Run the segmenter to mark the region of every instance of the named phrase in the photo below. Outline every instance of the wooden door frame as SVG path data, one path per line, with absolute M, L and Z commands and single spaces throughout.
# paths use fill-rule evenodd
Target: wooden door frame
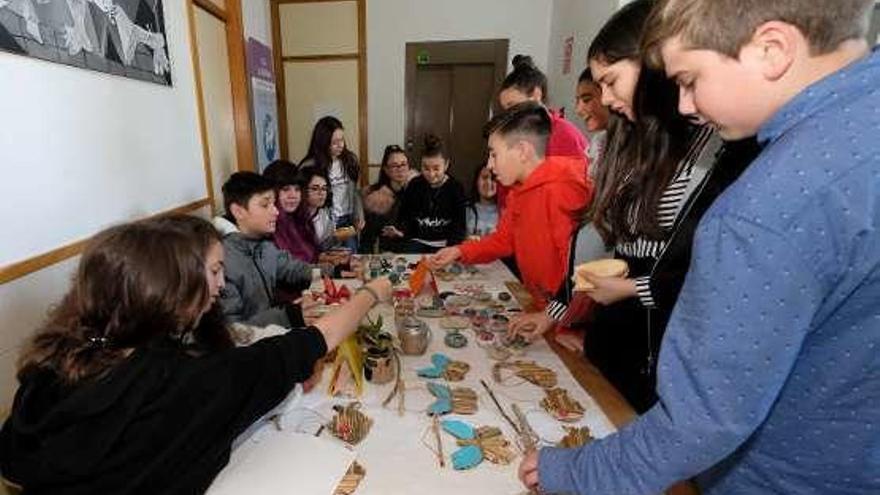
M 355 60 L 358 65 L 358 108 L 360 181 L 362 186 L 367 184 L 369 171 L 367 83 L 367 55 L 366 0 L 270 0 L 274 58 L 277 86 L 276 93 L 279 119 L 279 145 L 281 157 L 294 162 L 289 155 L 286 89 L 284 75 L 284 62 L 289 61 L 317 62 L 322 61 Z M 303 56 L 283 56 L 280 23 L 280 5 L 295 3 L 319 3 L 321 2 L 355 2 L 357 10 L 358 38 L 358 49 L 357 53 L 337 54 L 322 54 Z
M 497 95 L 507 71 L 507 65 L 509 45 L 509 39 L 486 39 L 480 40 L 439 41 L 411 42 L 406 43 L 405 74 L 405 130 L 404 147 L 409 150 L 407 143 L 419 137 L 413 135 L 415 131 L 415 113 L 413 107 L 416 101 L 416 75 L 419 66 L 466 64 L 492 64 L 495 68 L 495 82 L 492 93 Z M 426 63 L 419 64 L 418 55 L 423 50 L 429 50 L 430 56 Z
M 236 169 L 242 171 L 256 171 L 253 130 L 245 53 L 241 0 L 225 0 L 226 8 L 221 8 L 210 0 L 187 0 L 187 6 L 191 51 L 194 73 L 196 98 L 204 165 L 206 185 L 213 215 L 217 213 L 215 205 L 215 195 L 211 165 L 202 77 L 199 56 L 195 18 L 195 9 L 200 8 L 224 24 L 226 29 L 227 51 L 228 52 L 236 150 Z

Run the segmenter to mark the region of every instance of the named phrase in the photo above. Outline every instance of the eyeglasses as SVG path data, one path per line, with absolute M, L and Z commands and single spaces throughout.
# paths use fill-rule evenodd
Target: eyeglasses
M 308 188 L 307 188 L 309 192 L 328 192 L 329 190 L 328 186 L 308 186 Z

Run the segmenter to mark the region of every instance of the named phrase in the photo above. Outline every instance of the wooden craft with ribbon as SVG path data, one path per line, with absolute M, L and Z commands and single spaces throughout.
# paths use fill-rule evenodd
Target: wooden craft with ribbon
M 513 371 L 513 374 L 533 384 L 543 388 L 552 388 L 556 386 L 557 382 L 557 376 L 555 372 L 547 368 L 541 366 L 532 361 L 519 361 L 507 362 L 497 362 L 493 367 L 493 377 L 496 382 L 500 383 L 503 381 L 502 370 L 507 369 Z

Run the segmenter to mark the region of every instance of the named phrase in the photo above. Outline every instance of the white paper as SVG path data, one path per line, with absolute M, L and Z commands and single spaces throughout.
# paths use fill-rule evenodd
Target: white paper
M 278 431 L 268 424 L 260 433 L 242 444 L 232 452 L 229 464 L 221 471 L 207 492 L 210 495 L 231 495 L 252 494 L 267 495 L 295 493 L 305 495 L 328 495 L 332 493 L 356 457 L 355 453 L 329 438 L 297 433 L 287 430 Z

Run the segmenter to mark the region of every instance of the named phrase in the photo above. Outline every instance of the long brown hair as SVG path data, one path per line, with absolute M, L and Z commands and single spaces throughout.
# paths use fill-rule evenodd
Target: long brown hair
M 132 349 L 144 346 L 159 338 L 170 336 L 181 338 L 196 326 L 210 297 L 205 274 L 205 255 L 212 242 L 219 242 L 219 236 L 209 223 L 194 217 L 177 216 L 143 221 L 112 227 L 96 235 L 90 242 L 82 256 L 70 290 L 58 305 L 50 312 L 48 320 L 25 347 L 19 363 L 19 378 L 37 368 L 52 369 L 64 382 L 71 383 L 105 373 L 126 358 Z M 227 346 L 230 341 L 224 327 L 207 338 L 203 330 L 194 337 L 210 346 Z
M 306 155 L 299 163 L 300 168 L 309 160 L 313 160 L 315 166 L 325 177 L 329 177 L 332 160 L 330 149 L 333 133 L 337 130 L 345 130 L 340 120 L 332 116 L 325 116 L 317 121 L 313 129 L 308 151 Z M 357 183 L 360 172 L 360 167 L 357 156 L 349 150 L 346 144 L 339 158 L 346 174 L 352 182 Z
M 611 114 L 602 162 L 596 175 L 596 199 L 587 215 L 609 247 L 620 241 L 629 242 L 641 237 L 660 239 L 664 236 L 657 215 L 660 198 L 676 173 L 680 161 L 686 154 L 694 126 L 678 113 L 678 89 L 675 83 L 667 79 L 663 72 L 651 69 L 641 63 L 640 42 L 646 20 L 654 3 L 650 0 L 637 0 L 622 8 L 604 26 L 593 40 L 589 49 L 588 58 L 610 65 L 625 59 L 632 60 L 642 65 L 633 98 L 634 123 L 615 113 Z

